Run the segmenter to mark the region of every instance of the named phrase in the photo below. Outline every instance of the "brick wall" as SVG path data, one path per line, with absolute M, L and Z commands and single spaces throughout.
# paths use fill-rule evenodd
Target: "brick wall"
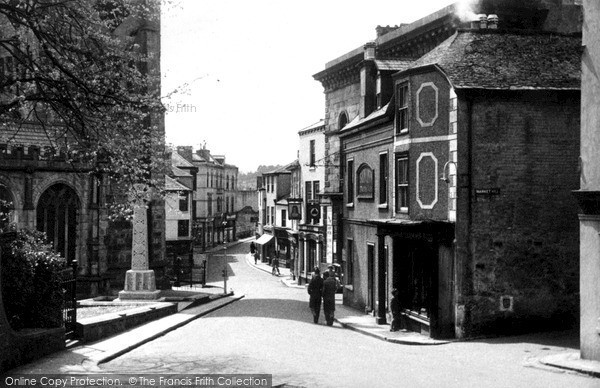
M 472 110 L 472 184 L 471 265 L 473 294 L 468 303 L 471 322 L 470 334 L 510 332 L 537 330 L 572 324 L 578 313 L 578 227 L 577 208 L 570 191 L 578 189 L 579 121 L 579 93 L 559 93 L 525 92 L 488 94 L 475 97 Z M 477 195 L 477 190 L 496 189 L 496 195 Z M 457 223 L 468 221 L 458 218 Z

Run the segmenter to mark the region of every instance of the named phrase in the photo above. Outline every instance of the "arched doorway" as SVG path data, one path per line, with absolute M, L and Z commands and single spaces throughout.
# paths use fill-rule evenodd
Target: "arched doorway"
M 38 202 L 36 210 L 37 229 L 46 233 L 49 243 L 70 263 L 76 259 L 77 233 L 77 212 L 80 206 L 80 202 L 75 190 L 64 184 L 55 184 L 47 189 L 41 196 Z

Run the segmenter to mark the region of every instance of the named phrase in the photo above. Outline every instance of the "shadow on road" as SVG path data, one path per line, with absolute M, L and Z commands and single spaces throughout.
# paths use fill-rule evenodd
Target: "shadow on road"
M 580 347 L 579 329 L 569 329 L 571 330 L 557 331 L 551 331 L 525 334 L 506 337 L 488 338 L 474 339 L 466 342 L 475 342 L 486 343 L 492 345 L 523 343 L 536 344 L 542 346 L 548 346 L 568 348 L 578 350 Z
M 234 303 L 232 308 L 225 308 L 215 313 L 214 317 L 251 317 L 293 320 L 313 324 L 312 319 L 312 315 L 307 302 L 285 299 L 258 299 L 244 298 Z M 320 320 L 320 324 L 324 324 L 324 319 L 323 312 L 321 309 Z M 206 316 L 205 319 L 210 319 L 211 316 Z M 334 326 L 332 327 L 341 329 L 342 327 Z

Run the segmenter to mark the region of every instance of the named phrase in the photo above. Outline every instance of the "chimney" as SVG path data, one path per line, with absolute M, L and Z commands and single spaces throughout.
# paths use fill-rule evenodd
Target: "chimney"
M 359 111 L 359 116 L 362 118 L 366 117 L 373 112 L 375 105 L 376 82 L 377 72 L 374 62 L 376 55 L 376 42 L 369 42 L 364 45 L 364 59 L 360 73 L 360 89 L 361 95 Z
M 177 153 L 181 156 L 186 160 L 190 162 L 192 162 L 192 154 L 193 156 L 192 146 L 178 146 L 177 149 Z
M 479 14 L 478 16 L 480 24 L 480 28 L 483 29 L 487 29 L 487 16 L 484 14 Z
M 373 60 L 375 59 L 375 55 L 376 43 L 372 41 L 365 43 L 364 47 L 364 60 Z
M 209 160 L 210 154 L 210 150 L 206 149 L 204 145 L 204 148 L 200 149 L 196 151 L 196 154 L 206 160 Z
M 403 24 L 399 24 L 401 25 L 389 26 L 390 25 L 384 26 L 379 26 L 379 24 L 376 28 L 376 34 L 378 38 L 395 30 L 403 26 Z
M 499 19 L 497 15 L 495 14 L 489 14 L 487 18 L 487 28 L 490 29 L 497 29 L 498 27 Z

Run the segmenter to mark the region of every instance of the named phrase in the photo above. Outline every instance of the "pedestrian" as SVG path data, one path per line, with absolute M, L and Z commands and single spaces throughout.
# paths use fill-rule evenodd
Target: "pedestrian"
M 256 251 L 255 251 L 253 256 L 254 256 L 255 265 L 257 265 L 257 262 L 259 258 L 259 253 L 257 249 Z
M 326 322 L 328 326 L 333 326 L 335 307 L 335 298 L 336 292 L 338 288 L 338 282 L 336 278 L 333 270 L 333 266 L 330 266 L 328 272 L 324 274 L 323 289 L 322 293 L 323 303 L 323 309 Z
M 313 272 L 313 276 L 307 288 L 309 296 L 309 307 L 313 315 L 313 320 L 315 324 L 318 324 L 319 317 L 320 313 L 323 283 L 323 278 L 321 277 L 319 268 L 315 267 Z
M 251 242 L 250 247 L 250 252 L 253 256 L 256 250 L 256 246 L 254 242 L 255 241 Z
M 392 297 L 390 301 L 390 308 L 392 316 L 391 329 L 389 330 L 393 332 L 400 330 L 400 303 L 398 295 L 399 294 L 398 290 L 394 288 L 391 293 Z
M 277 256 L 274 256 L 272 260 L 272 275 L 276 275 L 275 274 L 276 271 L 278 276 L 280 275 L 279 264 L 279 260 Z

